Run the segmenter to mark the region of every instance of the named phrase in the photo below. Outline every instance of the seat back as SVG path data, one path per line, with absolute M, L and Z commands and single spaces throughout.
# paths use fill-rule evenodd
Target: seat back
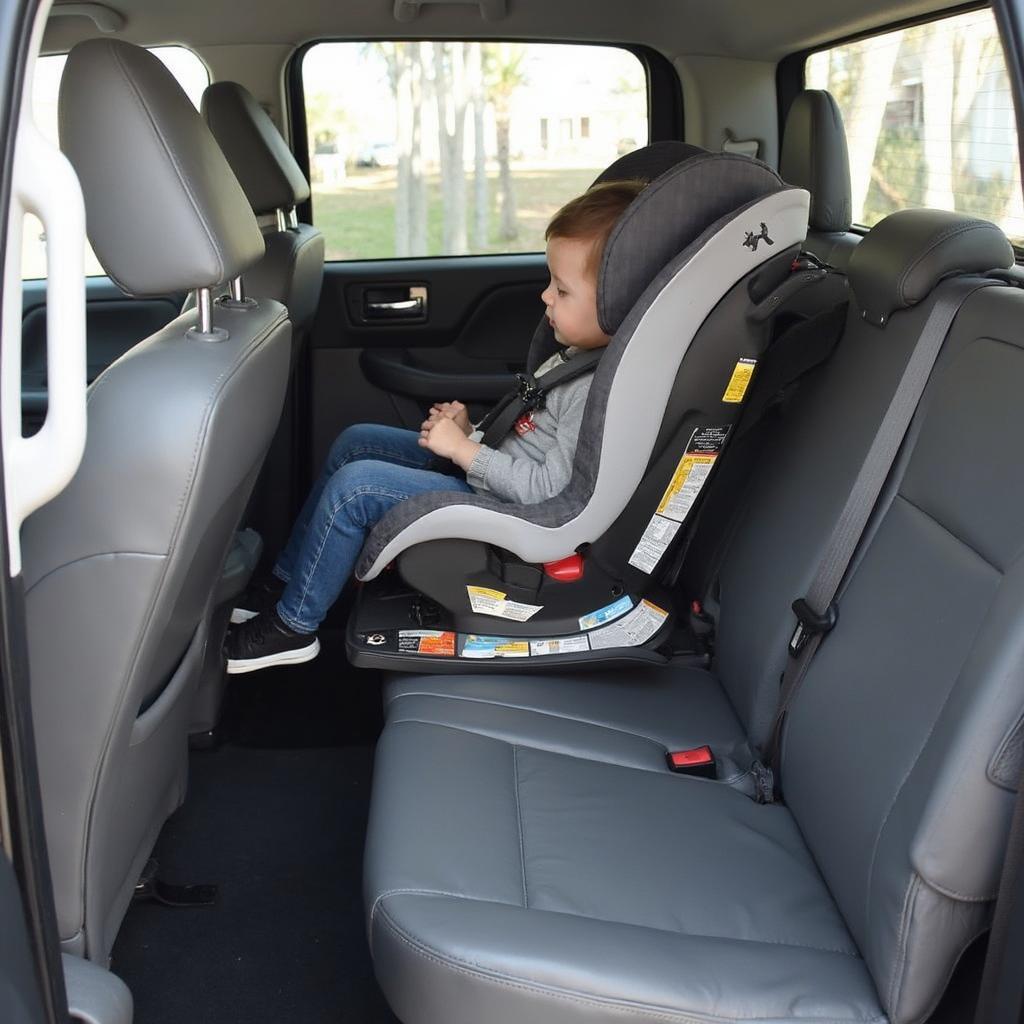
M 80 469 L 66 490 L 26 522 L 23 539 L 29 654 L 43 802 L 60 935 L 66 951 L 105 961 L 131 894 L 165 817 L 183 800 L 186 777 L 188 712 L 206 640 L 206 620 L 211 591 L 278 419 L 287 379 L 290 341 L 287 313 L 279 303 L 263 300 L 243 307 L 220 301 L 207 325 L 196 312 L 186 313 L 129 351 L 96 379 L 88 394 L 88 440 Z M 82 182 L 92 243 L 107 273 L 134 297 L 211 286 L 242 274 L 264 250 L 253 212 L 208 130 L 169 72 L 149 52 L 119 41 L 96 39 L 76 46 L 68 58 L 60 95 L 61 141 Z M 130 152 L 131 160 L 110 160 L 111 152 Z
M 1017 454 L 1024 418 L 1019 396 L 1024 383 L 1023 295 L 1012 287 L 989 287 L 972 294 L 957 315 L 906 441 L 838 599 L 839 623 L 819 649 L 787 718 L 782 757 L 784 796 L 876 981 L 883 1005 L 893 1023 L 923 1020 L 933 1009 L 960 954 L 987 926 L 998 882 L 1024 737 L 1024 568 L 1020 559 L 1024 546 L 1024 469 Z M 882 338 L 918 331 L 922 307 L 934 303 L 936 282 L 972 262 L 1009 262 L 1013 255 L 994 227 L 951 214 L 909 210 L 884 222 L 855 250 L 849 278 L 861 318 L 856 329 Z M 937 242 L 929 249 L 920 245 L 926 233 Z

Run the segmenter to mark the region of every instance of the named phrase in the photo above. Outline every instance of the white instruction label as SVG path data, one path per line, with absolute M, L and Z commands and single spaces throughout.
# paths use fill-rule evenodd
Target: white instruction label
M 530 641 L 530 653 L 534 656 L 540 656 L 571 653 L 588 652 L 590 648 L 588 638 L 585 634 L 566 637 Z
M 652 572 L 691 510 L 708 478 L 725 443 L 731 426 L 698 427 L 693 433 L 657 508 L 629 560 L 629 564 L 648 574 Z
M 523 622 L 528 620 L 544 607 L 507 600 L 507 595 L 502 592 L 488 588 L 467 585 L 467 592 L 472 612 Z
M 644 598 L 630 614 L 613 623 L 591 632 L 588 637 L 592 649 L 597 650 L 610 648 L 639 646 L 654 636 L 667 619 L 668 612 Z

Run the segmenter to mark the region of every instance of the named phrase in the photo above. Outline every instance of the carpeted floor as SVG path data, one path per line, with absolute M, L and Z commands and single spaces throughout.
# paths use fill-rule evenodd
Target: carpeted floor
M 381 723 L 377 676 L 346 667 L 341 633 L 329 630 L 322 635 L 323 654 L 309 665 L 236 677 L 230 687 L 219 749 L 192 753 L 189 798 L 165 827 L 155 850 L 164 880 L 174 883 L 218 883 L 221 889 L 214 907 L 175 909 L 139 903 L 129 910 L 114 950 L 113 970 L 126 980 L 135 998 L 135 1024 L 260 1024 L 264 1022 L 391 1024 L 395 1021 L 374 981 L 365 938 L 361 892 L 362 855 L 374 742 Z

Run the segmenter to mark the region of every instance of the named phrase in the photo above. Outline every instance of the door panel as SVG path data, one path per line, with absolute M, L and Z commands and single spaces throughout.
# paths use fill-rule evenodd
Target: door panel
M 90 382 L 109 365 L 133 346 L 171 321 L 181 310 L 184 294 L 148 299 L 127 298 L 107 277 L 88 277 L 86 281 L 87 323 L 87 375 Z M 39 428 L 46 411 L 46 280 L 23 281 L 22 350 L 23 427 L 28 434 Z
M 320 306 L 311 337 L 308 370 L 309 470 L 319 467 L 333 438 L 346 426 L 359 422 L 378 422 L 416 429 L 434 400 L 464 400 L 477 417 L 514 384 L 514 372 L 523 369 L 532 337 L 544 308 L 539 295 L 549 281 L 543 253 L 508 255 L 327 263 Z M 367 306 L 376 301 L 402 302 L 414 289 L 425 289 L 425 315 L 410 307 L 410 319 L 367 319 Z
M 0 1019 L 8 1024 L 41 1024 L 45 1019 L 30 956 L 28 938 L 24 924 L 23 910 L 11 863 L 0 848 L 0 921 L 4 922 L 0 930 Z

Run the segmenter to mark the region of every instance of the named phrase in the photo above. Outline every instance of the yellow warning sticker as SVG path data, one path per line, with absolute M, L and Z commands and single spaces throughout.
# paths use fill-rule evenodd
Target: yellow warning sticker
M 722 398 L 722 403 L 742 403 L 752 377 L 757 360 L 742 357 L 736 364 L 733 372 Z
M 508 600 L 505 593 L 489 588 L 467 585 L 467 593 L 472 611 L 478 614 L 490 615 L 517 621 L 527 621 L 543 607 Z

